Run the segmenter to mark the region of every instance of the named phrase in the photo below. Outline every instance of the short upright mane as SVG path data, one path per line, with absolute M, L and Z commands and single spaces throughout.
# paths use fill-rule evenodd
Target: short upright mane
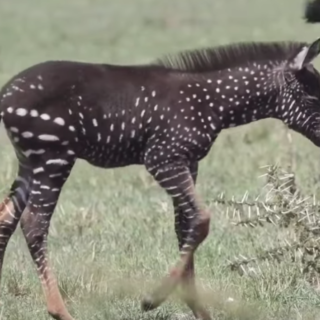
M 221 70 L 227 68 L 231 68 L 239 65 L 243 65 L 257 61 L 270 60 L 277 61 L 281 61 L 289 58 L 300 49 L 307 44 L 302 42 L 286 41 L 280 42 L 243 42 L 202 49 L 185 51 L 180 53 L 167 55 L 155 61 L 153 65 L 161 66 L 168 69 L 191 72 L 209 72 Z

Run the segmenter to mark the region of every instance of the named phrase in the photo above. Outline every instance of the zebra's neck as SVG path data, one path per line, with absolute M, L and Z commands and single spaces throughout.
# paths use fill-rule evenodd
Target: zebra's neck
M 183 94 L 187 95 L 186 101 L 191 103 L 193 98 L 199 98 L 198 103 L 204 100 L 205 104 L 209 106 L 213 114 L 220 119 L 221 129 L 247 124 L 258 120 L 272 117 L 276 119 L 279 115 L 277 111 L 279 107 L 279 86 L 275 84 L 279 79 L 271 79 L 269 70 L 262 65 L 258 65 L 254 68 L 239 67 L 235 69 L 228 69 L 211 74 L 202 75 L 201 81 L 195 79 L 193 83 L 188 85 L 190 89 Z
M 289 128 L 301 134 L 313 142 L 315 145 L 320 146 L 319 140 L 320 132 L 320 112 L 316 109 L 320 108 L 317 106 L 315 107 L 305 102 L 300 103 L 297 101 L 292 101 L 289 108 L 282 113 L 278 114 L 278 119 L 282 120 Z M 279 108 L 283 108 L 283 104 Z
M 229 69 L 216 73 L 213 75 L 208 75 L 200 81 L 196 81 L 191 85 L 189 85 L 190 89 L 193 87 L 203 91 L 202 96 L 214 115 L 213 119 L 219 118 L 221 129 L 240 126 L 263 119 L 270 118 L 274 118 L 280 120 L 290 128 L 300 133 L 317 145 L 320 134 L 320 107 L 313 105 L 314 98 L 310 97 L 307 101 L 296 92 L 292 91 L 294 87 L 288 85 L 287 80 L 282 73 L 274 73 L 267 68 L 264 71 L 263 65 L 257 65 L 256 68 L 245 68 Z M 196 91 L 193 96 L 197 96 Z

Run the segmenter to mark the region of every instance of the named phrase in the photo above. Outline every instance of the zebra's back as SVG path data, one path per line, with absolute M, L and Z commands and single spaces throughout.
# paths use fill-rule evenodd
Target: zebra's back
M 187 146 L 192 139 L 185 128 L 197 127 L 197 115 L 200 111 L 190 109 L 185 112 L 181 103 L 181 87 L 186 87 L 187 80 L 180 77 L 174 72 L 160 67 L 146 66 L 118 66 L 62 61 L 53 61 L 36 65 L 23 71 L 10 80 L 3 88 L 1 97 L 1 113 L 10 138 L 18 147 L 20 154 L 27 157 L 36 157 L 49 147 L 58 148 L 62 146 L 77 157 L 85 160 L 94 165 L 102 167 L 116 167 L 144 163 L 145 152 L 151 142 L 161 148 L 161 144 L 174 152 L 179 145 L 181 152 L 189 151 Z M 207 140 L 204 132 L 198 128 L 192 134 L 197 140 L 201 134 Z

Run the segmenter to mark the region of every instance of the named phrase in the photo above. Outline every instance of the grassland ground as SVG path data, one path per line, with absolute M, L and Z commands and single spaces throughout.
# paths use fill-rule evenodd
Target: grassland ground
M 302 19 L 302 0 L 215 0 L 135 0 L 74 0 L 66 1 L 15 0 L 0 2 L 0 83 L 2 84 L 17 72 L 35 63 L 51 59 L 69 59 L 83 61 L 128 64 L 151 61 L 165 53 L 244 40 L 313 40 L 320 36 L 320 27 L 305 25 Z M 190 315 L 189 310 L 174 296 L 156 311 L 144 315 L 140 310 L 140 296 L 162 276 L 177 257 L 177 245 L 173 225 L 173 214 L 170 199 L 150 178 L 143 167 L 131 167 L 103 171 L 79 160 L 65 186 L 51 224 L 49 243 L 50 257 L 69 309 L 77 320 L 138 320 L 142 319 L 165 320 L 182 319 L 182 315 Z M 247 190 L 252 199 L 258 196 L 265 181 L 257 177 L 264 173 L 260 166 L 276 163 L 286 165 L 288 151 L 282 124 L 275 120 L 264 120 L 254 124 L 224 131 L 219 137 L 207 158 L 201 162 L 197 190 L 212 213 L 211 234 L 197 253 L 196 267 L 199 284 L 203 289 L 204 299 L 211 309 L 214 319 L 228 320 L 293 319 L 318 319 L 320 300 L 319 295 L 303 278 L 298 267 L 288 259 L 279 264 L 264 266 L 264 278 L 242 277 L 225 267 L 228 261 L 240 253 L 250 256 L 266 248 L 275 246 L 284 235 L 275 228 L 242 229 L 234 227 L 227 215 L 227 208 L 215 206 L 214 199 L 221 193 L 240 199 Z M 20 230 L 18 228 L 7 249 L 1 291 L 0 320 L 41 320 L 48 319 L 40 285 Z M 320 196 L 320 150 L 300 135 L 292 133 L 297 182 L 306 194 Z M 16 173 L 17 162 L 5 134 L 1 128 L 0 169 L 0 195 L 4 197 Z

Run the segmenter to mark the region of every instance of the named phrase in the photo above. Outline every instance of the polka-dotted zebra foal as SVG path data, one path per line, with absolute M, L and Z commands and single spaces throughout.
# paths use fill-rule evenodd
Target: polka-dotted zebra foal
M 0 95 L 0 107 L 1 117 L 19 162 L 18 174 L 7 197 L 2 203 L 0 209 L 0 260 L 2 265 L 6 246 L 19 221 L 33 260 L 37 267 L 46 298 L 48 311 L 53 318 L 60 320 L 72 320 L 61 297 L 56 280 L 49 266 L 46 245 L 50 221 L 63 186 L 77 158 L 83 159 L 95 166 L 110 168 L 142 163 L 158 183 L 172 198 L 175 214 L 175 229 L 178 239 L 180 254 L 179 260 L 162 282 L 142 303 L 143 310 L 151 310 L 160 305 L 179 283 L 183 286 L 185 294 L 183 298 L 198 319 L 206 320 L 211 318 L 199 301 L 195 286 L 194 271 L 194 252 L 208 235 L 210 216 L 198 199 L 194 190 L 198 168 L 198 162 L 206 156 L 221 130 L 269 117 L 278 118 L 291 128 L 303 134 L 315 144 L 320 146 L 320 76 L 311 63 L 319 53 L 320 39 L 310 45 L 298 42 L 246 43 L 182 53 L 162 59 L 151 65 L 135 66 L 115 66 L 63 61 L 42 63 L 23 71 L 11 79 L 3 88 Z

